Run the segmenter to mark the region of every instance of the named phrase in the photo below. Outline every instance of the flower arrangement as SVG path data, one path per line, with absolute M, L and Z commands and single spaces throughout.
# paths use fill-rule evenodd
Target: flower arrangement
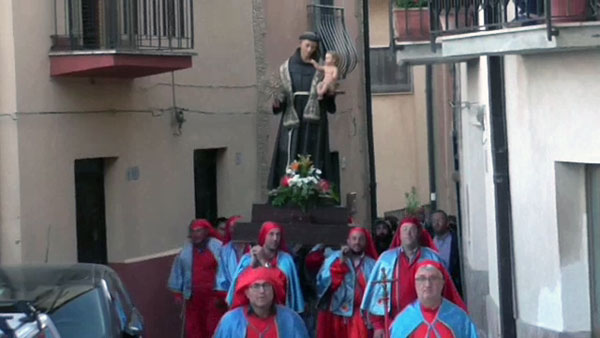
M 333 188 L 331 183 L 326 180 L 321 178 L 321 170 L 315 167 L 309 156 L 299 155 L 297 160 L 290 164 L 286 170 L 286 174 L 282 178 L 279 187 L 269 192 L 269 194 L 272 198 L 272 205 L 280 207 L 292 204 L 298 206 L 305 212 L 311 207 L 317 206 L 321 201 L 328 200 L 339 201 L 339 197 Z

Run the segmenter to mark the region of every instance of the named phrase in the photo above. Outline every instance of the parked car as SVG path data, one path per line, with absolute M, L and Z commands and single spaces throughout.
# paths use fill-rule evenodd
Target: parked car
M 0 267 L 0 313 L 22 313 L 19 308 L 24 302 L 40 313 L 48 316 L 62 338 L 102 338 L 141 337 L 143 333 L 143 318 L 132 302 L 128 293 L 114 270 L 106 266 L 94 264 L 75 264 L 61 266 L 45 265 Z

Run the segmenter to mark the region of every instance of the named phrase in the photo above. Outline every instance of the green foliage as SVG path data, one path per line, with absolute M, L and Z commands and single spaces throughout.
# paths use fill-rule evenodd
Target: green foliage
M 410 193 L 406 191 L 405 195 L 407 202 L 405 209 L 406 214 L 409 215 L 416 215 L 420 212 L 421 204 L 417 194 L 416 188 L 412 186 Z
M 395 0 L 395 2 L 396 8 L 400 9 L 415 8 L 427 8 L 428 4 L 428 0 Z

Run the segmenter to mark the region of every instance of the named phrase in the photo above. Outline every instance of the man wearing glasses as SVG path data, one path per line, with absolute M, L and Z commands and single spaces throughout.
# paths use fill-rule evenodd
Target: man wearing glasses
M 221 320 L 213 338 L 236 338 L 240 337 L 253 338 L 309 338 L 307 330 L 300 316 L 292 310 L 280 304 L 285 302 L 286 277 L 278 268 L 257 267 L 248 269 L 241 274 L 236 287 L 231 311 L 227 312 Z
M 446 283 L 451 283 L 451 278 L 442 264 L 428 259 L 419 263 L 414 278 L 414 283 L 417 294 L 417 300 L 405 308 L 394 320 L 391 326 L 391 337 L 412 337 L 416 338 L 429 337 L 435 337 L 444 338 L 448 337 L 467 338 L 478 338 L 477 329 L 465 311 L 455 304 L 462 303 L 460 296 L 452 286 Z

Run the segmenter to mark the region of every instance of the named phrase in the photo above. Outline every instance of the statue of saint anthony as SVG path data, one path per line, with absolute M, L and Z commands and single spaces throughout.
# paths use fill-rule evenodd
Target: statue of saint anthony
M 281 122 L 278 131 L 268 183 L 268 188 L 273 189 L 278 187 L 288 165 L 297 159 L 298 155 L 309 155 L 316 168 L 320 169 L 322 173 L 321 177 L 328 180 L 332 177 L 331 159 L 329 148 L 327 113 L 333 114 L 336 110 L 335 95 L 327 94 L 320 100 L 317 88 L 319 83 L 323 80 L 323 72 L 317 71 L 312 61 L 319 61 L 319 46 L 320 38 L 314 32 L 306 32 L 299 37 L 300 45 L 291 57 L 282 64 L 279 69 L 280 87 L 275 96 L 273 107 L 274 114 L 282 114 Z

